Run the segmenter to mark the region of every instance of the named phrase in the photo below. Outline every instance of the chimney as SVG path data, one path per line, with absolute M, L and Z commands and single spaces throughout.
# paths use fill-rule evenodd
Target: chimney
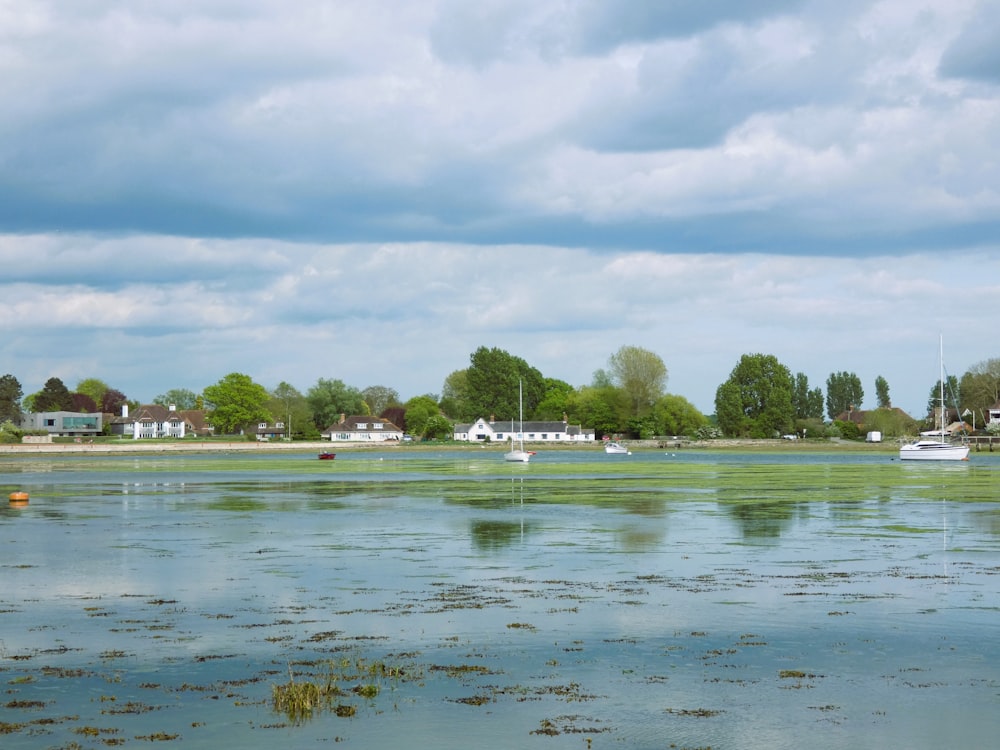
M 346 415 L 343 413 L 341 413 L 340 416 L 340 420 L 339 420 L 341 424 L 345 422 L 346 420 Z
M 563 415 L 563 420 L 564 425 L 568 423 L 568 417 L 567 413 L 564 412 Z
M 489 422 L 491 425 L 495 423 L 495 416 L 496 415 L 492 414 L 490 416 Z
M 124 419 L 128 417 L 129 408 L 127 403 L 126 403 L 122 405 L 121 410 L 121 415 Z
M 174 404 L 170 404 L 169 407 L 169 412 L 175 412 L 176 410 L 176 405 Z

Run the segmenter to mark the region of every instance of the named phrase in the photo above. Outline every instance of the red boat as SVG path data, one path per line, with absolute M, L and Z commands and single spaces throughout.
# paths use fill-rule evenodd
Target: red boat
M 334 460 L 336 454 L 331 452 L 322 452 L 317 456 L 321 460 Z

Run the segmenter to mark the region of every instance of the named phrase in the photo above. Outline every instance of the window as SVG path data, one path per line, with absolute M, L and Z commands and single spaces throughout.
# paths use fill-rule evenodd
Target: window
M 542 433 L 541 435 L 541 439 L 543 440 L 547 440 L 548 438 L 548 434 L 546 433 Z
M 373 423 L 373 429 L 383 429 L 384 426 L 383 423 Z
M 362 430 L 367 429 L 367 423 L 357 423 L 356 427 L 357 427 L 358 430 Z
M 266 429 L 267 427 L 267 423 L 265 422 L 261 422 L 258 424 L 258 428 L 261 429 Z

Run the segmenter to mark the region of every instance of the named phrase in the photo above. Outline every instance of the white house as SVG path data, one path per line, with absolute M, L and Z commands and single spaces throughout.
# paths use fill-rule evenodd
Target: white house
M 111 422 L 112 434 L 118 434 L 138 440 L 170 437 L 181 438 L 193 433 L 200 434 L 209 434 L 213 429 L 206 425 L 203 410 L 177 410 L 172 404 L 168 407 L 157 404 L 141 405 L 131 416 L 128 405 L 123 405 L 122 414 Z
M 998 402 L 987 410 L 987 420 L 988 424 L 1000 424 L 1000 402 Z
M 532 442 L 553 442 L 572 443 L 593 442 L 595 438 L 594 429 L 585 429 L 578 425 L 570 425 L 566 419 L 559 421 L 524 421 L 519 431 L 517 423 L 496 421 L 492 417 L 488 420 L 481 418 L 470 424 L 455 424 L 453 438 L 457 441 L 477 442 L 492 441 L 505 441 L 512 438 Z
M 376 442 L 399 441 L 403 438 L 403 430 L 387 420 L 371 416 L 347 416 L 341 413 L 339 422 L 332 425 L 321 433 L 322 437 L 333 442 Z

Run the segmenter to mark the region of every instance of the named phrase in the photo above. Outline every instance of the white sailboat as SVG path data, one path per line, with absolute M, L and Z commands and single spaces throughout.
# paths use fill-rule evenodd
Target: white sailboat
M 920 440 L 900 447 L 899 458 L 903 460 L 948 460 L 953 461 L 968 460 L 969 449 L 968 445 L 958 445 L 945 441 L 946 433 L 946 411 L 944 392 L 943 336 L 940 343 L 940 394 L 939 398 L 940 406 L 940 423 L 938 429 L 922 434 L 928 436 L 939 436 L 940 440 Z
M 519 447 L 515 447 L 515 436 L 511 433 L 511 450 L 505 453 L 505 461 L 512 462 L 521 462 L 526 463 L 530 461 L 531 453 L 524 450 L 523 439 L 523 384 L 519 379 L 519 422 L 518 429 Z

